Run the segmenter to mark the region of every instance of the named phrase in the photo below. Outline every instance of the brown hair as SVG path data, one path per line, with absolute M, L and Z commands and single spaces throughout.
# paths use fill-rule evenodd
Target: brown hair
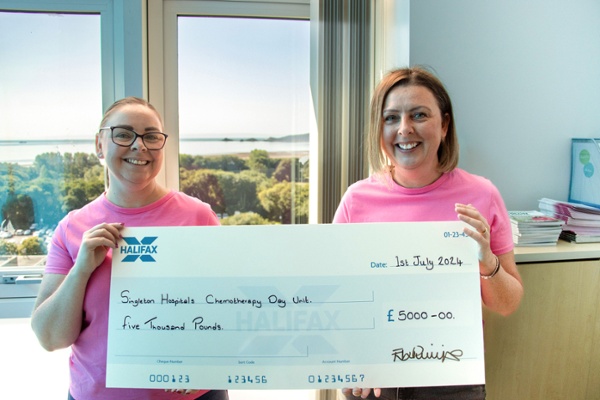
M 116 101 L 105 111 L 103 118 L 100 124 L 100 127 L 104 127 L 108 119 L 116 109 L 126 105 L 141 105 L 147 107 L 153 111 L 157 116 L 162 125 L 163 123 L 162 118 L 160 114 L 152 104 L 145 100 L 137 97 L 130 96 Z
M 459 157 L 459 147 L 455 127 L 451 101 L 445 88 L 439 79 L 423 67 L 413 67 L 393 70 L 386 74 L 374 90 L 371 102 L 370 119 L 367 139 L 369 163 L 374 173 L 380 173 L 389 170 L 389 161 L 381 146 L 383 123 L 383 108 L 388 94 L 394 87 L 411 85 L 425 87 L 433 94 L 437 101 L 442 117 L 448 115 L 448 131 L 438 150 L 439 172 L 449 172 L 457 166 Z

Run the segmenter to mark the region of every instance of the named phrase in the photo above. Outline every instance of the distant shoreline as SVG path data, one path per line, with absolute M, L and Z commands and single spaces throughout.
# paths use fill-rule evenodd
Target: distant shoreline
M 309 134 L 302 134 L 298 135 L 291 135 L 280 137 L 224 137 L 202 138 L 184 138 L 180 139 L 180 142 L 286 142 L 305 143 L 309 142 Z M 42 139 L 38 139 L 0 140 L 0 146 L 36 145 L 49 145 L 72 144 L 85 144 L 89 143 L 93 144 L 96 140 L 93 138 L 80 138 L 78 139 L 50 139 L 46 140 Z
M 0 146 L 8 146 L 31 145 L 49 145 L 72 144 L 94 144 L 96 140 L 92 139 L 81 139 L 59 140 L 39 140 L 35 139 L 31 140 L 0 140 Z
M 214 157 L 221 156 L 235 156 L 247 160 L 252 150 L 264 150 L 273 158 L 303 158 L 309 154 L 310 143 L 296 140 L 252 140 L 246 139 L 234 140 L 221 138 L 217 140 L 199 139 L 185 139 L 176 144 L 179 148 L 180 154 L 185 154 L 191 156 Z M 18 140 L 14 141 L 0 140 L 0 162 L 24 165 L 31 165 L 39 154 L 47 153 L 74 154 L 79 153 L 94 154 L 94 140 L 87 139 L 85 140 Z
M 195 157 L 213 158 L 218 157 L 237 157 L 244 160 L 248 159 L 253 150 L 262 150 L 267 152 L 270 158 L 286 159 L 293 158 L 308 158 L 310 153 L 308 143 L 272 142 L 225 142 L 221 141 L 205 142 L 194 141 L 185 143 L 180 146 L 180 154 Z M 50 145 L 46 143 L 38 145 L 32 143 L 26 144 L 7 145 L 0 143 L 0 147 L 5 149 L 0 158 L 0 164 L 6 164 L 32 165 L 38 155 L 46 153 L 75 154 L 80 153 L 94 155 L 93 148 L 93 141 L 83 143 L 66 143 Z M 205 145 L 209 146 L 208 150 L 204 149 Z
M 281 159 L 296 158 L 300 159 L 304 157 L 309 157 L 309 151 L 277 151 L 275 152 L 268 152 L 270 158 Z M 211 157 L 228 156 L 232 156 L 237 157 L 241 159 L 246 160 L 249 158 L 250 154 L 249 152 L 240 152 L 242 153 L 225 154 L 217 155 L 201 156 L 204 157 Z

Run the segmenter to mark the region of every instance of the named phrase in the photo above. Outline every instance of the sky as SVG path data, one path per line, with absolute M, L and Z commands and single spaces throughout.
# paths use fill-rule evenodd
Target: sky
M 102 116 L 100 54 L 100 15 L 84 15 L 21 13 L 0 12 L 0 120 L 0 140 L 37 139 L 62 137 L 67 138 L 93 137 Z
M 309 22 L 301 21 L 190 17 L 179 17 L 179 78 L 180 132 L 182 137 L 247 136 L 280 136 L 308 132 L 309 87 Z M 64 138 L 84 138 L 92 136 L 96 131 L 102 115 L 100 55 L 100 15 L 86 15 L 0 12 L 0 140 Z
M 273 136 L 307 133 L 309 121 L 309 21 L 304 21 L 203 17 L 180 17 L 178 22 L 179 58 L 180 133 L 184 136 L 205 136 L 213 133 L 234 136 L 246 136 L 250 135 Z

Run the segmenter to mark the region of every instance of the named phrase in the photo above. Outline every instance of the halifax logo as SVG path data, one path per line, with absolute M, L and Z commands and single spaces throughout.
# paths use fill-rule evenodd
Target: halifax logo
M 135 262 L 139 258 L 143 262 L 154 262 L 156 261 L 151 254 L 157 254 L 157 245 L 151 245 L 158 237 L 145 237 L 140 241 L 134 237 L 122 237 L 127 244 L 126 246 L 121 246 L 119 250 L 121 254 L 127 254 L 121 262 Z

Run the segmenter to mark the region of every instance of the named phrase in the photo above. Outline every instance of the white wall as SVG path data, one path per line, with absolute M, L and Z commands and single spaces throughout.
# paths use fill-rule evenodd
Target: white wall
M 450 0 L 412 0 L 410 4 L 410 64 L 425 64 L 431 66 L 446 85 L 452 97 L 461 149 L 460 167 L 491 179 L 500 190 L 509 209 L 536 209 L 539 197 L 567 200 L 570 174 L 570 137 L 600 137 L 600 2 L 596 0 L 559 1 L 555 0 Z M 397 17 L 399 25 L 407 23 Z

